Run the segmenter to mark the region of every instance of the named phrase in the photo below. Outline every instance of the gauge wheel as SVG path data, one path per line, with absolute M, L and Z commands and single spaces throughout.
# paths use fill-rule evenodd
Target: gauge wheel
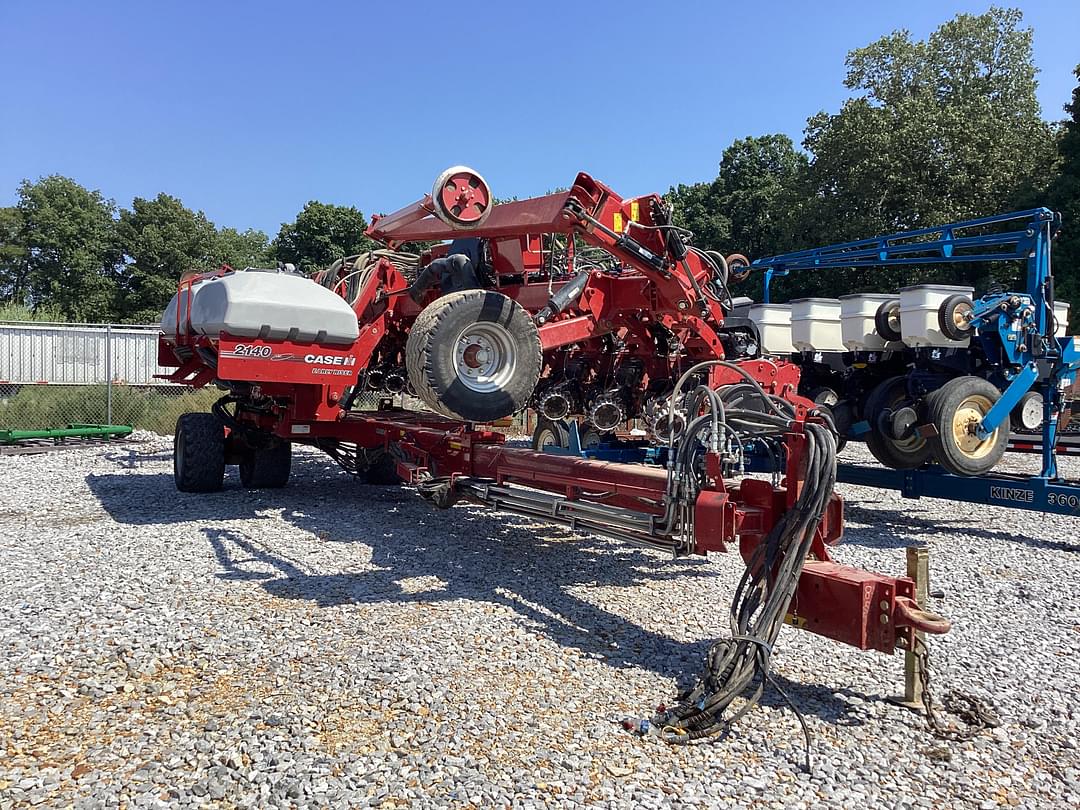
M 1011 426 L 1014 431 L 1024 433 L 1032 433 L 1037 432 L 1042 428 L 1044 412 L 1044 404 L 1042 395 L 1036 391 L 1029 391 L 1021 399 L 1010 415 Z
M 539 417 L 532 438 L 532 450 L 543 453 L 545 447 L 555 447 L 563 449 L 569 447 L 569 429 L 567 423 L 563 420 L 552 420 L 545 417 Z
M 913 469 L 921 466 L 929 459 L 931 451 L 929 443 L 925 437 L 918 433 L 910 430 L 914 425 L 916 411 L 907 393 L 906 377 L 898 376 L 883 381 L 872 391 L 867 399 L 864 410 L 871 428 L 865 438 L 867 447 L 877 460 L 886 466 L 896 469 Z M 909 432 L 902 438 L 895 438 L 895 431 L 906 419 Z
M 974 430 L 1000 397 L 1000 392 L 993 384 L 981 378 L 965 375 L 951 380 L 927 398 L 929 419 L 938 433 L 929 442 L 936 461 L 949 472 L 963 476 L 977 476 L 990 471 L 1001 459 L 1007 448 L 1009 429 L 1003 421 L 990 436 L 981 439 Z

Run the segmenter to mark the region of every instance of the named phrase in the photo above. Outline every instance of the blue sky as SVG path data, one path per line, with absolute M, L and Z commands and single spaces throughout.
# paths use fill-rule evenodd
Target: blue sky
M 800 142 L 805 119 L 821 109 L 835 111 L 843 101 L 844 54 L 900 27 L 921 38 L 957 12 L 985 12 L 988 2 L 638 2 L 313 2 L 69 2 L 0 0 L 0 110 L 0 203 L 11 203 L 19 180 L 61 172 L 127 206 L 132 198 L 167 191 L 222 225 L 260 228 L 272 235 L 310 199 L 358 206 L 366 213 L 393 210 L 425 194 L 440 169 L 461 162 L 481 170 L 498 196 L 530 196 L 570 182 L 578 170 L 588 171 L 626 195 L 666 190 L 673 183 L 712 179 L 724 146 L 743 135 L 785 132 Z M 1059 120 L 1075 82 L 1071 71 L 1080 60 L 1080 2 L 1018 2 L 1033 28 L 1044 116 Z

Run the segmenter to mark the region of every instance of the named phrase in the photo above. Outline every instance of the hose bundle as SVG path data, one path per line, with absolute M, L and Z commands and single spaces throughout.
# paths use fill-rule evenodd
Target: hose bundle
M 806 765 L 809 770 L 809 732 L 801 715 L 770 674 L 771 654 L 795 592 L 816 532 L 831 499 L 836 479 L 837 438 L 831 424 L 805 423 L 806 450 L 802 489 L 793 506 L 783 513 L 766 538 L 756 547 L 737 588 L 730 611 L 730 637 L 716 641 L 709 650 L 704 670 L 695 686 L 680 696 L 674 708 L 663 708 L 650 720 L 639 721 L 636 729 L 642 733 L 656 733 L 670 743 L 682 744 L 722 734 L 756 704 L 769 681 L 795 711 L 807 739 Z M 730 398 L 701 385 L 698 389 L 710 412 L 692 419 L 673 454 L 669 454 L 669 490 L 692 498 L 698 489 L 689 461 L 691 444 L 702 444 L 696 437 L 709 427 L 714 451 L 721 436 L 733 436 L 740 447 L 754 441 L 779 447 L 783 434 L 794 428 L 794 411 L 790 403 L 767 394 L 747 373 L 727 361 L 711 361 L 694 366 L 676 385 L 672 403 L 691 374 L 714 363 L 739 370 L 751 384 L 730 385 Z M 729 716 L 729 709 L 740 696 L 746 701 Z

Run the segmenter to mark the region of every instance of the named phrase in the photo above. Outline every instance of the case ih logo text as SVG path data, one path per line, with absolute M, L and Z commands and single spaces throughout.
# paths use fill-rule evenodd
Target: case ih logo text
M 1021 488 L 1016 488 L 1000 486 L 990 486 L 990 495 L 991 499 L 1000 500 L 1005 500 L 1017 502 L 1032 503 L 1034 494 L 1033 490 Z
M 351 355 L 345 356 L 307 354 L 304 358 L 305 363 L 314 364 L 341 366 L 354 366 L 356 363 L 356 357 Z

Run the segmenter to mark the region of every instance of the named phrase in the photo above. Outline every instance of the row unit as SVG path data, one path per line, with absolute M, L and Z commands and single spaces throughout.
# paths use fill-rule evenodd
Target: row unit
M 905 346 L 953 348 L 967 346 L 970 339 L 952 340 L 941 332 L 939 314 L 944 303 L 953 296 L 962 295 L 972 297 L 973 287 L 925 284 L 902 288 L 898 294 L 864 293 L 845 295 L 837 299 L 817 298 L 794 299 L 789 304 L 752 304 L 738 308 L 734 314 L 752 319 L 759 328 L 764 354 L 784 355 L 805 351 L 831 352 L 892 350 Z M 900 341 L 891 341 L 879 334 L 880 310 L 898 300 Z M 1054 302 L 1054 312 L 1057 336 L 1065 336 L 1070 307 L 1067 302 Z

